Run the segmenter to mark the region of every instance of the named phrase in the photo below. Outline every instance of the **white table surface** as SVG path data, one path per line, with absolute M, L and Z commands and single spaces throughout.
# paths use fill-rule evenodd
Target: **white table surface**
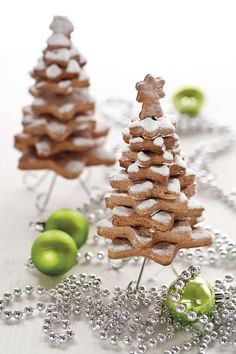
M 12 147 L 12 136 L 20 130 L 21 107 L 30 100 L 27 94 L 27 87 L 31 84 L 27 73 L 31 69 L 44 46 L 49 33 L 48 26 L 54 14 L 68 15 L 72 20 L 76 28 L 73 39 L 76 45 L 89 59 L 88 72 L 92 78 L 93 92 L 100 101 L 106 97 L 119 95 L 134 100 L 136 93 L 134 89 L 135 82 L 142 79 L 147 72 L 162 76 L 167 80 L 166 90 L 167 98 L 163 106 L 167 107 L 172 91 L 181 84 L 190 83 L 196 84 L 203 88 L 207 95 L 205 111 L 215 119 L 228 122 L 235 126 L 236 107 L 235 102 L 236 55 L 235 50 L 235 0 L 229 0 L 226 4 L 221 1 L 214 1 L 214 10 L 211 2 L 200 0 L 190 8 L 189 0 L 182 0 L 177 2 L 156 0 L 122 2 L 116 3 L 107 0 L 93 1 L 72 0 L 68 2 L 60 0 L 52 0 L 44 6 L 28 0 L 10 0 L 5 3 L 0 22 L 1 42 L 4 51 L 1 56 L 0 105 L 1 126 L 0 135 L 0 166 L 1 172 L 0 195 L 0 219 L 1 231 L 0 264 L 1 273 L 0 292 L 11 290 L 16 286 L 44 284 L 48 287 L 54 286 L 58 279 L 50 279 L 36 272 L 29 272 L 25 266 L 36 233 L 28 228 L 29 221 L 44 218 L 51 212 L 62 207 L 76 207 L 84 197 L 76 181 L 65 181 L 59 177 L 48 208 L 41 216 L 35 209 L 35 192 L 28 192 L 22 183 L 22 173 L 16 169 L 18 154 Z M 0 354 L 28 354 L 55 353 L 57 349 L 50 348 L 44 340 L 41 330 L 42 319 L 34 318 L 19 325 L 4 325 L 0 321 Z M 199 193 L 199 198 L 206 206 L 206 221 L 235 238 L 235 214 L 220 201 L 204 193 Z M 97 354 L 110 353 L 126 353 L 122 349 L 106 346 L 97 339 L 92 331 L 81 323 L 75 323 L 76 336 L 74 344 L 61 351 L 70 354 L 80 353 L 89 354 L 96 350 Z M 105 265 L 76 265 L 74 272 L 92 272 L 101 276 L 105 284 L 111 287 L 117 285 L 125 286 L 138 275 L 138 266 L 129 266 L 117 272 L 110 269 Z M 236 186 L 235 149 L 211 162 L 219 176 L 220 183 L 230 189 Z M 150 283 L 150 274 L 155 276 L 157 284 L 170 283 L 174 277 L 169 267 L 164 268 L 152 263 L 144 274 L 143 282 Z M 235 265 L 218 264 L 214 267 L 203 267 L 203 276 L 211 281 L 230 271 L 235 273 Z M 185 150 L 201 138 L 197 136 L 183 139 Z M 225 351 L 214 347 L 208 353 L 234 353 L 226 347 Z M 184 265 L 176 262 L 176 267 L 180 272 Z M 116 139 L 121 139 L 120 134 L 116 134 Z

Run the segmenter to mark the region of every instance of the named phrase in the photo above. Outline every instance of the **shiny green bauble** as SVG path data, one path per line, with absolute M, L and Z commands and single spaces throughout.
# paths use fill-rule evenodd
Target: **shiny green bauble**
M 200 111 L 204 103 L 204 95 L 202 91 L 196 87 L 188 86 L 189 87 L 184 87 L 176 91 L 173 97 L 173 103 L 177 111 L 182 114 L 186 115 L 190 117 L 195 117 Z
M 77 244 L 77 248 L 79 248 L 86 242 L 88 237 L 89 225 L 87 220 L 83 214 L 76 210 L 72 209 L 65 208 L 57 211 L 50 215 L 45 224 L 45 230 L 60 230 L 65 232 L 71 236 Z
M 44 274 L 54 276 L 63 274 L 70 270 L 74 266 L 76 262 L 77 256 L 77 247 L 75 242 L 69 235 L 62 231 L 58 230 L 51 230 L 41 233 L 37 238 L 32 245 L 31 254 L 32 259 L 33 263 L 38 270 Z
M 180 280 L 178 279 L 173 283 L 172 283 L 168 291 L 166 303 L 171 314 L 175 319 L 185 323 L 193 322 L 193 320 L 189 320 L 187 314 L 193 312 L 197 315 L 207 314 L 211 313 L 215 306 L 215 295 L 214 290 L 209 282 L 208 282 L 200 276 L 196 276 L 186 282 L 184 287 L 180 290 L 176 291 L 176 283 Z M 183 304 L 185 308 L 184 312 L 178 312 L 178 306 L 178 305 Z M 173 301 L 173 298 L 177 292 L 180 296 L 179 301 Z

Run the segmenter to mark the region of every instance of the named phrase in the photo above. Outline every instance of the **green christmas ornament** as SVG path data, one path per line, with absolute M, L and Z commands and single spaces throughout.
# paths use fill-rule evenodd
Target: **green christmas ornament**
M 89 229 L 89 225 L 87 219 L 83 214 L 76 210 L 72 209 L 65 208 L 57 211 L 50 215 L 45 224 L 45 230 L 60 230 L 65 232 L 71 236 L 77 244 L 77 248 L 79 248 L 87 241 Z
M 167 300 L 166 300 L 168 308 L 171 314 L 176 320 L 180 320 L 181 322 L 188 323 L 197 321 L 198 316 L 210 314 L 215 307 L 215 295 L 214 290 L 210 283 L 198 275 L 196 270 L 199 267 L 195 266 L 191 266 L 189 271 L 184 271 L 177 280 L 173 282 L 169 288 L 167 295 Z M 194 270 L 192 274 L 191 272 L 192 268 Z
M 186 115 L 190 117 L 195 117 L 200 111 L 204 103 L 204 96 L 203 92 L 199 89 L 193 86 L 186 86 L 176 91 L 173 97 L 173 103 L 177 111 L 182 114 Z
M 74 266 L 76 262 L 77 254 L 77 247 L 75 241 L 66 233 L 62 231 L 58 230 L 51 230 L 41 233 L 37 238 L 32 245 L 31 254 L 32 259 L 33 263 L 38 270 L 44 274 L 54 276 L 63 274 L 70 270 Z

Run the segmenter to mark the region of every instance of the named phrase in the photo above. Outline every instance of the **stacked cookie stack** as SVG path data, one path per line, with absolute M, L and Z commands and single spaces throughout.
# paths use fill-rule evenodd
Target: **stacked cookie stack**
M 120 159 L 122 170 L 111 177 L 110 184 L 113 190 L 106 198 L 106 206 L 112 209 L 112 220 L 102 220 L 98 225 L 98 235 L 112 240 L 108 252 L 110 258 L 115 259 L 136 256 L 143 256 L 149 258 L 162 265 L 169 265 L 180 248 L 190 248 L 211 245 L 213 236 L 196 224 L 200 221 L 204 209 L 200 203 L 193 198 L 195 191 L 195 175 L 186 165 L 182 155 L 175 129 L 176 121 L 171 115 L 163 115 L 159 100 L 164 96 L 163 88 L 164 80 L 147 75 L 144 80 L 136 85 L 138 91 L 137 100 L 143 103 L 139 119 L 132 121 L 128 129 L 123 132 L 123 139 L 127 145 Z
M 114 163 L 114 158 L 100 146 L 104 143 L 104 138 L 108 133 L 108 129 L 97 124 L 93 116 L 95 105 L 93 98 L 88 93 L 89 80 L 84 68 L 86 61 L 82 54 L 75 48 L 70 38 L 73 27 L 72 23 L 65 17 L 55 16 L 50 27 L 53 33 L 47 40 L 47 47 L 43 52 L 43 56 L 30 74 L 35 80 L 35 84 L 29 89 L 34 98 L 32 105 L 23 109 L 23 132 L 15 136 L 15 147 L 24 153 L 19 162 L 19 168 L 24 170 L 39 169 L 49 169 L 66 178 L 77 178 L 86 165 L 104 164 L 109 165 Z

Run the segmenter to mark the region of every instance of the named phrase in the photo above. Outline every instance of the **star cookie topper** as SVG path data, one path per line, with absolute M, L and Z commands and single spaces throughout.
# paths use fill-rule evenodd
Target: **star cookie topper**
M 159 100 L 165 96 L 163 89 L 165 82 L 161 77 L 154 78 L 151 74 L 145 76 L 144 80 L 137 83 L 136 86 L 137 91 L 138 91 L 136 99 L 138 102 L 142 103 L 142 109 L 139 115 L 140 119 L 143 119 L 147 117 L 159 117 L 163 116 L 163 112 Z
M 61 33 L 65 35 L 66 36 L 70 36 L 71 32 L 73 32 L 74 28 L 73 24 L 71 22 L 67 17 L 63 16 L 54 16 L 53 20 L 49 28 L 55 33 Z

